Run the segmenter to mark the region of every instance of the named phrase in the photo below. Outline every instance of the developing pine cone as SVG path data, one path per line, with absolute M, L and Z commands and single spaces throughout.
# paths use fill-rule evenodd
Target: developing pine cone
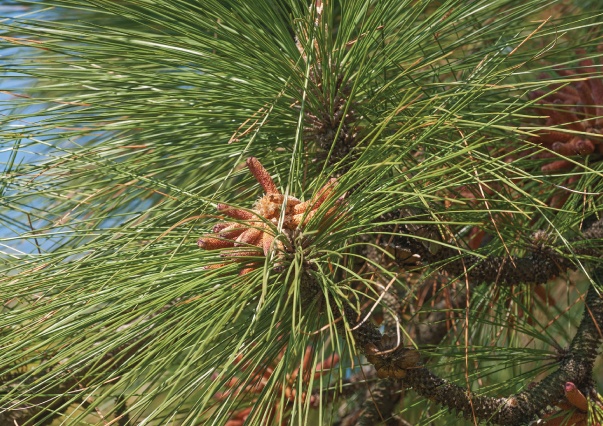
M 352 104 L 348 105 L 351 88 L 350 84 L 344 84 L 341 76 L 336 83 L 334 96 L 331 109 L 328 93 L 323 93 L 323 84 L 319 82 L 315 87 L 316 96 L 321 107 L 318 111 L 307 111 L 305 115 L 306 123 L 304 134 L 306 140 L 314 142 L 326 156 L 330 153 L 329 164 L 337 163 L 351 152 L 357 143 L 358 129 L 356 125 L 356 113 Z M 314 76 L 318 78 L 319 72 L 315 72 Z
M 222 222 L 215 225 L 213 229 L 213 233 L 202 236 L 198 241 L 198 246 L 203 249 L 208 250 L 231 248 L 238 248 L 221 254 L 231 260 L 246 263 L 246 267 L 239 273 L 242 275 L 258 267 L 258 262 L 249 262 L 249 257 L 268 256 L 272 250 L 277 249 L 282 253 L 285 249 L 282 241 L 275 241 L 276 231 L 281 219 L 281 214 L 284 208 L 282 223 L 282 231 L 291 235 L 296 231 L 303 228 L 320 207 L 333 193 L 336 180 L 332 179 L 325 185 L 318 192 L 311 200 L 303 202 L 293 196 L 286 196 L 280 193 L 268 172 L 255 157 L 249 157 L 246 162 L 247 167 L 266 193 L 254 205 L 251 211 L 234 208 L 224 204 L 218 204 L 218 210 L 225 215 L 236 220 L 232 222 Z M 336 209 L 332 208 L 325 216 L 331 215 Z M 211 268 L 223 267 L 226 264 L 219 264 Z
M 368 361 L 373 364 L 377 372 L 378 378 L 387 378 L 400 379 L 406 377 L 406 369 L 416 367 L 420 360 L 420 355 L 418 351 L 413 348 L 406 348 L 401 346 L 395 337 L 385 334 L 377 344 L 369 343 L 363 347 Z

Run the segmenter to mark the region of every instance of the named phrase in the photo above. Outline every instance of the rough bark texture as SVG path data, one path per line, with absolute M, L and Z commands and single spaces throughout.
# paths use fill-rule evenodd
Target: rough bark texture
M 568 353 L 562 360 L 558 369 L 532 388 L 507 398 L 496 398 L 472 395 L 465 389 L 437 376 L 424 367 L 408 370 L 405 383 L 421 395 L 441 405 L 470 417 L 489 423 L 510 426 L 525 424 L 534 419 L 550 405 L 554 405 L 564 397 L 564 386 L 566 382 L 573 382 L 580 388 L 585 390 L 592 387 L 592 368 L 597 355 L 597 350 L 603 340 L 600 331 L 603 327 L 603 298 L 595 287 L 591 286 L 586 297 L 585 308 L 582 321 L 570 346 Z M 603 268 L 598 268 L 593 274 L 597 284 L 603 284 Z
M 480 422 L 509 426 L 522 425 L 533 420 L 549 406 L 554 405 L 564 397 L 564 386 L 566 382 L 573 382 L 586 393 L 592 386 L 592 368 L 597 355 L 597 350 L 603 340 L 600 332 L 603 328 L 603 298 L 595 287 L 591 285 L 586 298 L 583 318 L 570 347 L 568 353 L 560 362 L 559 368 L 535 386 L 525 391 L 507 398 L 496 398 L 471 394 L 464 388 L 439 377 L 424 367 L 420 367 L 407 370 L 406 378 L 402 381 L 403 385 L 413 388 L 420 395 L 469 418 L 474 418 Z M 593 275 L 598 284 L 603 284 L 603 268 L 595 270 Z M 384 409 L 388 408 L 383 400 L 377 396 L 377 404 L 384 404 Z M 369 413 L 367 419 L 380 419 Z M 388 379 L 388 383 L 395 384 L 395 382 Z M 363 423 L 368 425 L 377 423 Z
M 402 420 L 392 415 L 394 410 L 401 397 L 400 386 L 396 380 L 388 379 L 384 379 L 374 386 L 370 392 L 370 397 L 366 399 L 363 405 L 363 411 L 357 423 L 360 426 L 370 426 L 379 424 L 383 424 L 389 426 L 398 426 L 402 424 Z
M 402 394 L 399 380 L 387 379 L 379 381 L 370 391 L 370 394 L 364 402 L 362 408 L 362 413 L 358 421 L 358 425 L 363 426 L 369 426 L 379 424 L 383 424 L 389 426 L 399 426 L 404 424 L 404 421 L 393 414 Z M 397 296 L 391 293 L 385 292 L 383 295 L 383 302 L 388 309 L 384 311 L 384 315 L 382 325 L 386 333 L 390 333 L 395 336 L 397 326 L 399 328 L 400 320 L 398 314 L 401 308 L 400 302 Z
M 549 237 L 543 230 L 533 233 L 533 240 L 528 252 L 523 256 L 489 256 L 484 259 L 471 255 L 462 255 L 461 251 L 450 247 L 438 246 L 436 251 L 432 251 L 421 241 L 412 237 L 416 232 L 411 225 L 388 225 L 383 227 L 383 232 L 390 232 L 394 234 L 389 243 L 391 247 L 405 253 L 419 254 L 424 264 L 441 264 L 443 269 L 453 276 L 466 276 L 472 285 L 476 285 L 486 283 L 500 285 L 543 284 L 568 270 L 576 270 L 576 265 L 569 259 L 573 254 L 597 257 L 601 257 L 601 240 L 603 236 L 603 221 L 599 220 L 579 237 L 572 241 L 577 243 L 572 253 L 565 247 L 552 247 L 548 241 Z M 408 215 L 405 211 L 386 214 L 381 219 L 385 222 L 398 220 Z

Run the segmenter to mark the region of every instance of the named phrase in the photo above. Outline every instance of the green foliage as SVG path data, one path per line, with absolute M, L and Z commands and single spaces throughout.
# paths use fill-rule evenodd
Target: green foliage
M 570 156 L 574 169 L 548 174 L 540 170 L 551 158 L 537 158 L 538 151 L 562 157 L 530 139 L 547 126 L 528 95 L 537 90 L 558 90 L 572 79 L 551 71 L 555 66 L 580 72 L 585 57 L 601 65 L 601 13 L 569 5 L 557 19 L 554 0 L 325 1 L 322 12 L 305 0 L 176 0 L 55 0 L 27 3 L 22 15 L 1 21 L 2 67 L 15 86 L 2 89 L 2 150 L 6 153 L 0 185 L 1 250 L 0 419 L 12 419 L 15 407 L 26 413 L 18 424 L 99 424 L 122 416 L 117 424 L 224 424 L 235 412 L 252 405 L 247 424 L 267 424 L 269 417 L 293 424 L 332 424 L 361 406 L 365 390 L 377 380 L 373 373 L 359 386 L 348 379 L 362 377 L 359 366 L 367 362 L 354 345 L 352 332 L 337 333 L 342 314 L 336 310 L 350 300 L 364 318 L 388 281 L 412 308 L 402 319 L 421 323 L 430 313 L 447 312 L 451 326 L 441 343 L 427 348 L 429 365 L 448 378 L 479 393 L 506 394 L 519 391 L 553 365 L 559 350 L 571 340 L 586 280 L 576 287 L 572 276 L 546 289 L 550 298 L 541 299 L 529 288 L 472 287 L 469 306 L 437 306 L 419 300 L 418 284 L 437 277 L 439 265 L 411 279 L 393 261 L 396 254 L 379 243 L 388 239 L 383 225 L 438 223 L 440 235 L 418 236 L 435 251 L 441 244 L 482 257 L 526 252 L 533 232 L 544 228 L 563 245 L 599 213 L 603 168 L 599 152 L 587 157 Z M 331 177 L 338 177 L 335 192 L 308 223 L 289 256 L 256 257 L 261 266 L 242 276 L 237 262 L 212 270 L 224 261 L 219 251 L 200 250 L 195 242 L 225 216 L 215 210 L 218 202 L 249 210 L 263 191 L 242 164 L 247 157 L 258 157 L 282 192 L 309 201 Z M 451 422 L 446 411 L 407 392 L 396 412 L 415 424 Z M 465 279 L 446 274 L 437 296 L 465 290 Z M 485 232 L 492 240 L 472 246 L 466 237 L 472 228 Z M 313 374 L 334 352 L 341 358 L 325 374 Z M 319 394 L 289 403 L 284 390 Z M 401 209 L 416 212 L 386 223 L 382 216 Z M 303 279 L 309 271 L 318 287 L 309 297 Z M 335 125 L 328 137 L 319 126 L 326 117 Z M 561 193 L 569 197 L 560 207 L 549 202 Z M 301 366 L 311 372 L 291 376 Z M 380 261 L 366 254 L 372 246 Z

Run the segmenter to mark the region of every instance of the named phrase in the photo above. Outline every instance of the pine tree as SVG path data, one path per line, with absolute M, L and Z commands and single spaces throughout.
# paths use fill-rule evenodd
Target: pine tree
M 603 423 L 601 367 L 596 363 L 603 337 L 603 208 L 603 60 L 602 9 L 598 2 L 537 0 L 256 0 L 50 0 L 12 2 L 0 24 L 3 72 L 1 209 L 0 424 L 37 425 L 270 425 L 274 424 L 389 425 L 499 424 L 594 425 Z

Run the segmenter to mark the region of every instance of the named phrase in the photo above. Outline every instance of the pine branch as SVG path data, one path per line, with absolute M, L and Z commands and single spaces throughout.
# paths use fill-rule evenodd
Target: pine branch
M 434 252 L 430 251 L 427 247 L 418 240 L 412 238 L 412 230 L 404 225 L 392 225 L 384 226 L 383 230 L 395 233 L 391 245 L 397 249 L 419 255 L 422 262 L 426 264 L 440 264 L 443 269 L 453 276 L 457 277 L 466 275 L 472 285 L 486 283 L 500 285 L 543 284 L 569 270 L 575 270 L 578 266 L 570 260 L 571 255 L 602 256 L 601 249 L 595 245 L 603 238 L 603 219 L 596 222 L 578 238 L 572 239 L 570 243 L 588 241 L 588 245 L 576 244 L 573 254 L 565 247 L 553 247 L 549 241 L 553 238 L 544 231 L 538 231 L 532 234 L 532 243 L 527 254 L 523 256 L 488 256 L 484 259 L 471 255 L 459 256 L 460 251 L 448 246 L 441 246 Z M 393 216 L 389 214 L 384 216 L 380 219 L 388 222 L 395 218 L 404 217 L 404 213 L 399 213 Z
M 393 415 L 393 411 L 400 400 L 402 395 L 399 384 L 396 380 L 390 379 L 385 379 L 379 381 L 370 391 L 370 396 L 365 401 L 363 405 L 363 411 L 359 419 L 357 424 L 361 426 L 370 426 L 380 424 L 391 426 L 400 426 L 407 423 Z
M 582 321 L 568 350 L 561 360 L 559 369 L 534 386 L 518 394 L 503 398 L 497 398 L 475 395 L 463 388 L 436 375 L 426 368 L 419 365 L 406 367 L 403 385 L 413 389 L 420 395 L 469 418 L 494 424 L 509 426 L 519 425 L 529 422 L 545 411 L 547 407 L 554 405 L 563 398 L 565 382 L 573 382 L 587 393 L 593 386 L 592 371 L 598 348 L 603 341 L 603 337 L 600 331 L 603 325 L 603 300 L 596 286 L 591 285 L 587 293 Z M 378 330 L 369 323 L 360 323 L 355 319 L 356 315 L 350 307 L 343 310 L 358 347 L 366 351 L 366 347 L 371 344 L 378 344 L 382 338 Z M 375 413 L 367 414 L 367 420 L 372 419 L 382 405 L 386 413 L 389 401 L 377 395 Z M 593 278 L 598 285 L 603 284 L 603 267 L 593 271 Z M 404 353 L 405 348 L 400 348 L 395 351 L 399 355 Z M 377 357 L 386 357 L 389 355 L 377 355 Z M 378 388 L 377 393 L 381 392 L 383 388 Z
M 595 286 L 591 285 L 586 296 L 583 318 L 567 353 L 560 362 L 558 370 L 552 373 L 535 386 L 520 393 L 506 398 L 496 398 L 474 395 L 463 388 L 437 376 L 424 367 L 408 370 L 405 383 L 419 394 L 439 404 L 461 413 L 466 417 L 473 417 L 480 421 L 509 426 L 520 425 L 531 421 L 549 406 L 554 405 L 563 398 L 565 383 L 572 382 L 582 389 L 591 389 L 593 385 L 592 376 L 593 365 L 597 355 L 597 351 L 603 341 L 603 337 L 600 330 L 603 324 L 603 299 Z M 603 284 L 603 267 L 593 271 L 594 281 L 599 285 Z
M 370 391 L 370 395 L 364 402 L 363 407 L 363 411 L 358 420 L 358 424 L 364 426 L 368 426 L 384 422 L 383 424 L 390 426 L 397 426 L 402 424 L 402 420 L 393 415 L 394 410 L 402 395 L 401 388 L 399 381 L 392 379 L 385 379 L 379 381 Z M 392 293 L 385 291 L 382 295 L 385 307 L 382 325 L 386 333 L 390 333 L 395 334 L 400 324 L 399 313 L 401 309 L 401 303 L 396 293 Z
M 583 387 L 592 385 L 591 375 L 597 349 L 601 342 L 600 326 L 603 322 L 603 300 L 595 287 L 591 285 L 586 298 L 586 307 L 582 322 L 568 352 L 561 362 L 560 368 L 532 389 L 508 398 L 494 398 L 470 395 L 466 390 L 435 375 L 426 368 L 419 366 L 412 349 L 392 345 L 391 338 L 380 333 L 369 321 L 358 321 L 358 315 L 348 306 L 343 306 L 343 314 L 358 347 L 384 376 L 405 378 L 405 384 L 421 395 L 466 416 L 501 425 L 517 425 L 527 422 L 561 399 L 563 395 L 563 387 L 566 382 L 573 382 Z M 508 258 L 494 257 L 486 260 L 485 266 L 473 255 L 465 262 L 474 267 L 469 269 L 468 276 L 474 286 L 494 276 L 498 277 L 497 282 L 508 284 L 543 283 L 567 269 L 575 269 L 574 265 L 544 244 L 539 244 L 525 257 L 513 257 L 511 263 Z M 433 255 L 421 244 L 408 240 L 407 245 L 428 259 L 440 261 L 454 250 L 445 248 Z M 598 239 L 603 228 L 600 220 L 588 229 L 580 239 Z M 460 273 L 457 268 L 465 266 L 463 257 L 455 264 L 447 263 L 444 268 L 451 273 Z M 376 404 L 384 404 L 388 394 L 378 387 Z M 596 269 L 594 275 L 597 283 L 603 284 L 603 269 Z M 344 323 L 338 323 L 339 332 L 345 333 Z M 546 242 L 546 235 L 539 235 L 538 240 Z M 374 413 L 369 412 L 366 419 L 372 418 Z M 332 302 L 332 309 L 337 309 Z M 530 273 L 534 269 L 543 268 Z

